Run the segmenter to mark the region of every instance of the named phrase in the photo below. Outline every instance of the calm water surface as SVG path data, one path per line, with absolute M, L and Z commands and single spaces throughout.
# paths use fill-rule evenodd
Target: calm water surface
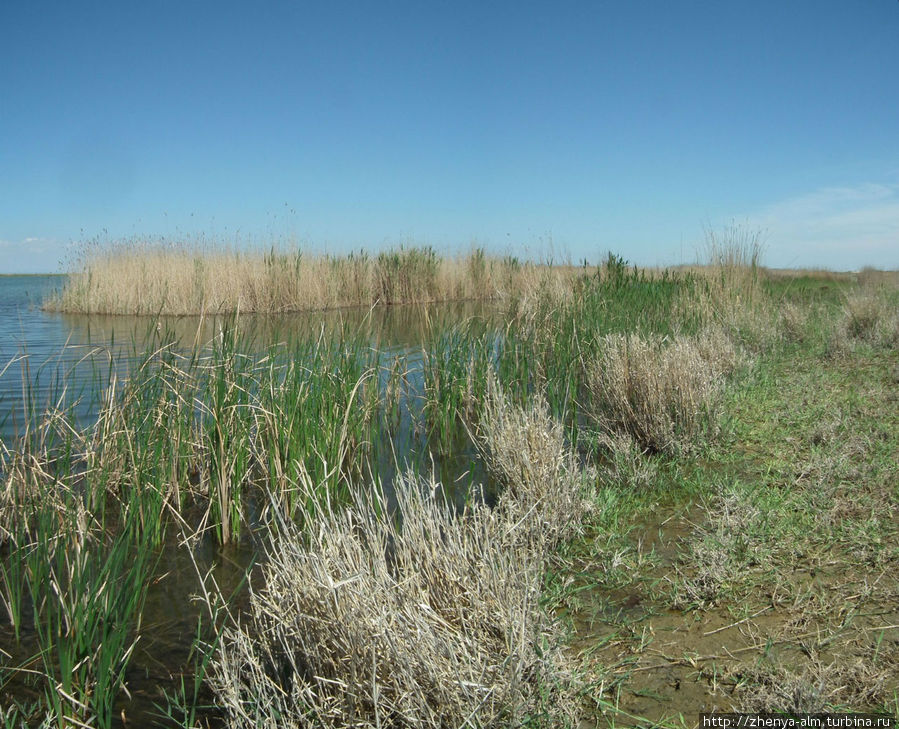
M 61 403 L 73 404 L 78 425 L 87 426 L 96 412 L 96 400 L 112 370 L 121 376 L 164 328 L 185 351 L 212 341 L 220 325 L 214 318 L 190 316 L 160 318 L 61 314 L 41 310 L 42 301 L 65 283 L 65 276 L 0 276 L 0 439 L 9 444 L 22 429 L 26 401 L 37 413 Z M 496 313 L 480 304 L 447 305 L 340 310 L 273 316 L 241 315 L 240 332 L 251 336 L 250 345 L 260 352 L 272 344 L 296 337 L 333 333 L 342 330 L 350 334 L 362 333 L 386 360 L 418 350 L 428 329 L 435 324 L 459 322 L 469 317 L 492 318 Z

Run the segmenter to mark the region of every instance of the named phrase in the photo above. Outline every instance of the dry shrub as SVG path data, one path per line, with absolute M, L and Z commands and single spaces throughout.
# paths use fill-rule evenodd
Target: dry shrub
M 704 438 L 715 434 L 720 397 L 725 376 L 732 372 L 738 361 L 733 345 L 724 334 L 711 333 L 700 337 L 676 336 L 672 338 L 643 337 L 638 334 L 608 335 L 600 343 L 598 358 L 586 366 L 587 382 L 592 402 L 592 414 L 602 429 L 609 433 L 627 433 L 643 448 L 651 451 L 677 453 L 695 450 Z
M 862 288 L 848 294 L 844 303 L 842 318 L 837 328 L 836 336 L 850 340 L 865 342 L 890 348 L 896 348 L 899 343 L 899 308 L 886 288 Z
M 243 623 L 224 630 L 209 679 L 231 727 L 298 727 L 312 724 L 327 727 L 444 727 L 517 725 L 527 715 L 540 709 L 547 696 L 541 692 L 561 676 L 562 665 L 554 626 L 538 606 L 543 565 L 525 546 L 502 538 L 509 530 L 500 513 L 478 504 L 458 515 L 443 499 L 438 484 L 399 479 L 395 494 L 402 527 L 389 515 L 384 495 L 360 495 L 348 509 L 322 512 L 307 537 L 291 525 L 281 525 L 282 536 L 274 539 L 262 571 L 262 586 L 251 591 L 250 610 Z M 544 710 L 560 712 L 571 703 L 552 698 Z
M 588 502 L 584 496 L 584 480 L 590 476 L 581 473 L 576 454 L 566 445 L 562 425 L 552 417 L 545 402 L 539 398 L 528 408 L 517 407 L 510 403 L 492 376 L 488 377 L 488 392 L 481 419 L 476 443 L 488 466 L 505 487 L 498 505 L 502 517 L 514 532 L 514 538 L 549 549 L 579 534 Z

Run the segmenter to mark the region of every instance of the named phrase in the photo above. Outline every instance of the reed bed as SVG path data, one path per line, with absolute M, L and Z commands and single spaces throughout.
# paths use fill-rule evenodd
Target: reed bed
M 551 274 L 561 280 L 573 278 L 570 272 L 488 255 L 480 248 L 455 258 L 442 258 L 428 246 L 400 247 L 373 255 L 363 251 L 342 256 L 308 254 L 300 250 L 241 251 L 220 246 L 173 245 L 161 242 L 131 240 L 103 245 L 87 246 L 76 263 L 63 290 L 44 304 L 48 310 L 93 314 L 170 315 L 247 312 L 278 313 L 390 304 L 422 303 L 461 300 L 495 300 L 528 290 L 539 277 Z
M 115 528 L 110 528 L 111 511 L 89 512 L 90 495 L 82 488 L 70 488 L 71 474 L 58 471 L 53 481 L 38 479 L 5 485 L 4 506 L 13 513 L 2 534 L 3 563 L 0 567 L 0 596 L 18 642 L 27 631 L 33 638 L 39 670 L 21 669 L 41 680 L 45 714 L 55 727 L 88 726 L 109 727 L 113 722 L 115 702 L 125 683 L 125 672 L 139 637 L 138 626 L 152 566 L 150 533 L 139 529 L 137 494 L 117 511 Z M 13 467 L 13 474 L 24 472 L 22 463 Z
M 262 569 L 261 587 L 251 592 L 249 615 L 225 628 L 212 663 L 210 681 L 230 727 L 278 726 L 437 727 L 519 725 L 524 719 L 554 722 L 571 717 L 570 677 L 561 653 L 559 626 L 544 613 L 540 585 L 553 548 L 577 533 L 587 506 L 585 479 L 559 428 L 541 404 L 525 409 L 512 406 L 492 380 L 479 445 L 507 485 L 495 509 L 475 500 L 459 513 L 445 498 L 440 484 L 406 475 L 394 484 L 390 500 L 380 490 L 355 491 L 350 507 L 335 510 L 328 500 L 320 501 L 312 531 L 300 531 L 291 523 L 279 523 Z
M 0 444 L 0 555 L 0 604 L 21 652 L 33 648 L 36 659 L 12 670 L 12 676 L 42 693 L 41 705 L 59 726 L 112 726 L 125 687 L 125 671 L 139 637 L 143 598 L 153 575 L 154 556 L 176 534 L 188 530 L 191 545 L 202 539 L 223 544 L 241 539 L 267 509 L 277 509 L 282 519 L 305 520 L 321 492 L 334 500 L 361 466 L 360 453 L 377 440 L 378 354 L 360 340 L 322 337 L 271 346 L 263 353 L 250 354 L 235 322 L 223 322 L 218 336 L 209 345 L 190 352 L 179 352 L 163 330 L 148 352 L 129 358 L 130 375 L 119 380 L 117 362 L 74 397 L 62 386 L 47 396 L 48 408 L 31 398 L 18 440 Z M 87 427 L 78 427 L 77 409 L 84 398 L 98 400 L 99 413 Z

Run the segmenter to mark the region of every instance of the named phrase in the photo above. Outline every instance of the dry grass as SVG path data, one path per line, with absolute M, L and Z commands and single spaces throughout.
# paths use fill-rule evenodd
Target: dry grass
M 870 662 L 858 658 L 835 660 L 829 663 L 818 659 L 810 660 L 798 673 L 776 663 L 763 663 L 741 672 L 734 695 L 738 702 L 737 710 L 756 713 L 783 712 L 794 714 L 820 713 L 832 710 L 836 707 L 885 705 L 892 697 L 888 688 L 895 665 L 885 668 L 874 667 Z
M 696 527 L 688 544 L 688 553 L 684 556 L 689 567 L 687 575 L 677 566 L 673 603 L 680 608 L 715 605 L 724 590 L 745 577 L 750 566 L 765 562 L 767 547 L 759 526 L 762 513 L 746 494 L 734 488 L 727 488 L 706 507 L 707 525 Z
M 763 282 L 768 273 L 761 265 L 763 246 L 762 233 L 738 226 L 734 226 L 719 233 L 712 231 L 707 232 L 705 265 L 695 271 L 706 283 L 706 288 L 696 301 L 685 301 L 687 308 L 696 307 L 705 313 L 707 319 L 724 328 L 733 336 L 757 350 L 764 350 L 775 340 L 778 333 L 775 326 L 776 318 L 772 302 L 764 291 Z
M 429 247 L 399 248 L 373 256 L 363 252 L 343 256 L 309 255 L 297 250 L 243 251 L 216 246 L 173 246 L 149 241 L 128 241 L 86 249 L 62 292 L 44 305 L 49 309 L 75 313 L 133 314 L 140 315 L 245 312 L 275 313 L 369 305 L 500 298 L 516 291 L 530 290 L 546 272 L 546 267 L 486 256 L 481 248 L 454 259 L 441 258 Z M 553 268 L 554 276 L 571 281 L 575 272 Z
M 308 537 L 289 524 L 281 524 L 262 568 L 262 586 L 252 591 L 249 613 L 241 623 L 225 630 L 209 678 L 219 703 L 227 709 L 228 726 L 424 727 L 509 726 L 540 710 L 562 713 L 565 701 L 541 707 L 540 690 L 558 681 L 562 665 L 554 626 L 539 607 L 542 564 L 523 545 L 515 546 L 501 536 L 509 530 L 500 513 L 479 505 L 457 515 L 441 496 L 439 485 L 400 478 L 395 495 L 402 526 L 397 525 L 382 494 L 358 495 L 350 509 L 324 509 Z
M 249 615 L 223 632 L 210 679 L 219 703 L 227 709 L 229 726 L 414 726 L 418 727 L 507 726 L 542 717 L 554 725 L 574 711 L 557 625 L 541 608 L 541 582 L 552 549 L 578 532 L 587 504 L 584 495 L 585 478 L 558 425 L 541 402 L 527 408 L 514 407 L 491 378 L 476 440 L 486 460 L 507 486 L 494 509 L 477 502 L 458 514 L 445 499 L 440 485 L 406 476 L 398 481 L 391 501 L 381 493 L 357 493 L 350 507 L 334 510 L 325 505 L 310 522 L 313 533 L 303 534 L 293 524 L 279 524 L 262 571 L 261 587 L 252 591 Z M 396 502 L 395 517 L 387 507 Z
M 477 444 L 489 468 L 505 486 L 497 508 L 512 530 L 513 539 L 531 545 L 532 549 L 545 552 L 578 535 L 589 502 L 585 499 L 585 481 L 591 476 L 581 472 L 576 454 L 566 445 L 562 425 L 551 416 L 545 403 L 539 399 L 527 408 L 513 406 L 491 375 L 488 381 L 488 394 L 479 425 Z
M 778 325 L 780 336 L 785 342 L 802 343 L 809 337 L 809 324 L 814 313 L 809 306 L 802 306 L 793 302 L 786 302 L 780 306 Z
M 716 434 L 719 403 L 725 376 L 732 372 L 738 361 L 736 351 L 728 338 L 718 331 L 697 337 L 676 336 L 670 339 L 632 334 L 607 336 L 600 342 L 598 358 L 586 364 L 587 381 L 592 401 L 592 414 L 602 430 L 610 434 L 627 433 L 643 448 L 658 452 L 680 453 L 693 451 L 703 444 L 708 436 Z
M 854 340 L 891 348 L 899 347 L 899 307 L 889 289 L 866 287 L 850 292 L 845 299 L 842 318 L 837 327 L 837 336 L 850 341 Z
M 602 465 L 597 474 L 604 484 L 612 486 L 623 486 L 630 489 L 642 489 L 651 487 L 655 482 L 659 473 L 659 465 L 635 439 L 632 435 L 626 432 L 600 432 L 597 443 L 602 459 Z

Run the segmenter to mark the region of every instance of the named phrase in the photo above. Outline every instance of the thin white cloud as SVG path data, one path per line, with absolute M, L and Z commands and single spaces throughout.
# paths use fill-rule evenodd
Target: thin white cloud
M 52 273 L 58 270 L 62 248 L 59 242 L 51 238 L 30 236 L 19 240 L 0 239 L 0 273 Z
M 899 268 L 899 185 L 867 183 L 854 186 L 824 188 L 772 204 L 745 217 L 749 226 L 766 231 L 767 247 L 766 264 L 775 267 L 824 267 L 836 269 L 856 269 L 868 265 L 884 268 Z

